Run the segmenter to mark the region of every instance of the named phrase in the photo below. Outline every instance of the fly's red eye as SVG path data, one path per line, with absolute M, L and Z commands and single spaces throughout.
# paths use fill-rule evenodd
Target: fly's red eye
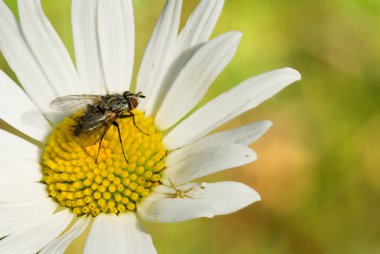
M 138 102 L 137 98 L 132 98 L 134 97 L 130 98 L 130 101 L 134 109 L 135 108 L 138 106 Z

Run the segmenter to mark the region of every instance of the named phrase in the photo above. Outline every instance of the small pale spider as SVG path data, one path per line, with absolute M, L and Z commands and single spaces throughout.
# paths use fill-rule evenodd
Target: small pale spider
M 172 188 L 177 192 L 173 194 L 171 193 L 165 193 L 168 195 L 172 198 L 183 198 L 181 199 L 188 198 L 193 198 L 190 196 L 186 194 L 191 191 L 195 187 L 189 188 L 191 189 L 183 190 L 177 189 L 170 179 L 169 180 L 170 184 Z

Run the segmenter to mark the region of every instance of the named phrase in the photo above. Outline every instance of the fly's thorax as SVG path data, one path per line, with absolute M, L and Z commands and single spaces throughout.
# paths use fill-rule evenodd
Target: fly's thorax
M 111 95 L 107 95 L 103 97 L 102 96 L 102 101 L 100 102 L 99 107 L 103 110 L 108 110 L 114 112 L 122 112 L 133 108 L 130 108 L 127 100 L 120 94 L 113 94 Z

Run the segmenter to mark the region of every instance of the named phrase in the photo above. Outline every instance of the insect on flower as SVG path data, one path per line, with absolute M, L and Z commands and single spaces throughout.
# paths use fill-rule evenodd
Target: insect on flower
M 165 194 L 169 195 L 172 198 L 183 198 L 181 199 L 188 198 L 193 198 L 190 196 L 186 194 L 188 193 L 194 189 L 194 187 L 192 187 L 186 190 L 182 190 L 177 188 L 170 179 L 168 179 L 172 188 L 172 189 L 176 191 L 177 192 L 173 194 L 167 193 Z
M 122 94 L 98 95 L 73 95 L 58 97 L 50 103 L 50 106 L 55 109 L 61 111 L 75 113 L 73 119 L 77 122 L 74 126 L 73 134 L 77 137 L 84 146 L 90 146 L 99 142 L 99 146 L 95 162 L 97 162 L 103 138 L 112 124 L 117 127 L 120 143 L 124 158 L 128 162 L 124 151 L 119 124 L 116 120 L 119 118 L 127 118 L 132 117 L 133 123 L 137 129 L 146 135 L 148 135 L 137 126 L 135 120 L 135 116 L 132 111 L 134 109 L 138 106 L 138 98 L 146 98 L 141 92 L 135 93 L 126 91 Z M 80 111 L 79 115 L 75 114 Z

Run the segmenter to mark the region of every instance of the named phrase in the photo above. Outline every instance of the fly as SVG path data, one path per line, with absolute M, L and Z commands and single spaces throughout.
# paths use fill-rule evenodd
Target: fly
M 81 140 L 84 146 L 90 146 L 99 142 L 99 146 L 95 162 L 97 163 L 102 141 L 109 128 L 113 125 L 117 127 L 119 139 L 124 158 L 128 164 L 128 161 L 124 151 L 119 124 L 116 120 L 131 117 L 134 125 L 138 130 L 146 135 L 148 135 L 138 127 L 135 121 L 135 116 L 132 111 L 134 109 L 138 106 L 138 98 L 146 98 L 141 92 L 135 93 L 127 91 L 122 94 L 100 95 L 73 95 L 58 97 L 50 103 L 51 107 L 57 110 L 65 112 L 77 112 L 83 111 L 83 113 L 73 119 L 77 122 L 74 126 L 73 134 Z

